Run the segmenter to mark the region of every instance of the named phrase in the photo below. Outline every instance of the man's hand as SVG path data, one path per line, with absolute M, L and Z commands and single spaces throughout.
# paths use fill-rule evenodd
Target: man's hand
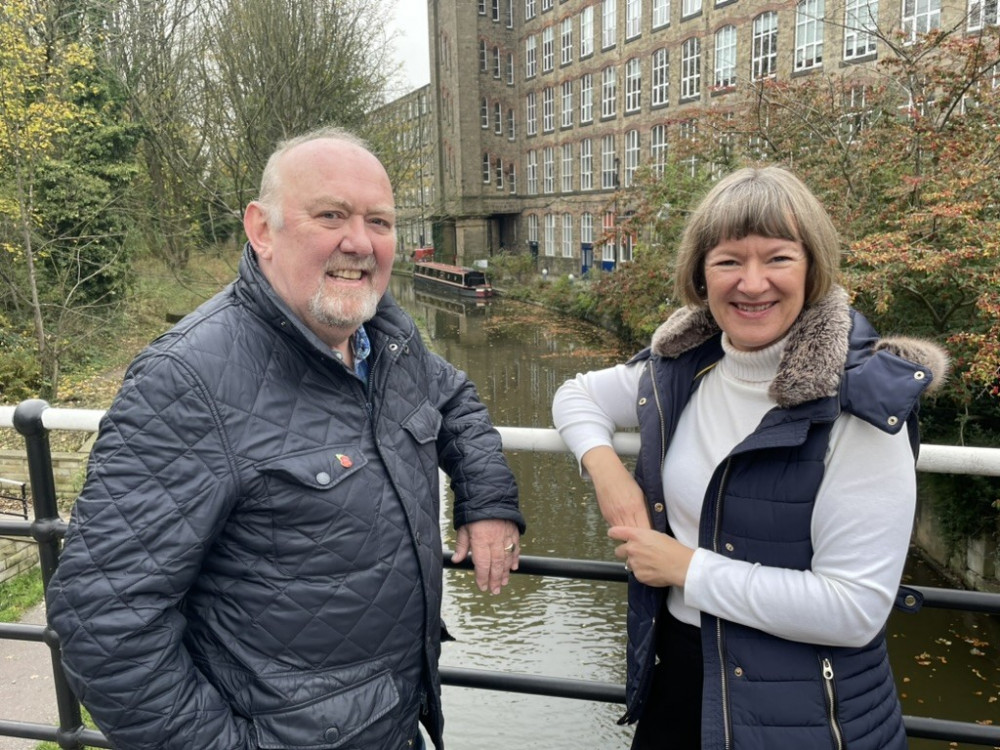
M 502 587 L 509 583 L 510 571 L 518 569 L 520 548 L 518 527 L 512 521 L 489 519 L 470 523 L 458 529 L 457 534 L 455 551 L 452 557 L 453 564 L 461 562 L 471 555 L 477 585 L 481 591 L 489 591 L 493 594 L 499 594 Z

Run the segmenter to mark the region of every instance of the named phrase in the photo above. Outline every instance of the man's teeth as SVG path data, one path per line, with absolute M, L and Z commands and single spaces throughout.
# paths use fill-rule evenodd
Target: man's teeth
M 362 278 L 362 272 L 358 270 L 345 269 L 332 272 L 331 275 L 335 277 L 351 280 L 358 280 Z

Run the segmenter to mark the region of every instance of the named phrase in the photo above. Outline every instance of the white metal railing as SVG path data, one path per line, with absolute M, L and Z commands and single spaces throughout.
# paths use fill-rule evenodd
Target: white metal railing
M 986 476 L 1000 476 L 1000 448 L 987 448 L 926 444 L 922 444 L 917 464 L 917 471 L 932 473 L 972 474 Z M 566 452 L 567 448 L 555 429 L 498 426 L 506 450 L 526 450 L 542 452 Z M 105 410 L 73 409 L 51 407 L 44 410 L 42 419 L 44 427 L 49 430 L 68 430 L 96 432 Z M 639 448 L 639 436 L 634 433 L 616 433 L 613 446 L 621 455 L 630 456 L 637 455 Z M 0 427 L 13 427 L 14 406 L 0 406 Z

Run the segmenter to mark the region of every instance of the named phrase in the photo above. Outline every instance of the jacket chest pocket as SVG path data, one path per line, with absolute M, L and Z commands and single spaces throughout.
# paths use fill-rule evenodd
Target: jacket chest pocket
M 331 446 L 285 454 L 258 462 L 255 467 L 263 479 L 263 505 L 270 517 L 273 556 L 276 564 L 297 576 L 348 574 L 376 562 L 379 546 L 379 517 L 381 500 L 368 458 L 356 444 Z

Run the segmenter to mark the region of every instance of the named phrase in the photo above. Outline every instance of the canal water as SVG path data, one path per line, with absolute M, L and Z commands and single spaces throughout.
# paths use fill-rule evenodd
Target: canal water
M 443 644 L 442 665 L 620 683 L 625 681 L 625 584 L 517 575 L 499 597 L 480 594 L 468 571 L 446 570 L 444 619 L 456 641 Z M 472 377 L 497 426 L 552 427 L 550 405 L 557 386 L 577 373 L 622 361 L 632 353 L 607 332 L 538 307 L 500 298 L 484 304 L 414 292 L 409 277 L 393 276 L 392 290 L 397 299 L 421 324 L 436 351 Z M 889 626 L 893 666 L 906 715 L 1000 723 L 1000 623 L 997 618 L 927 608 L 917 615 L 893 614 Z M 480 750 L 501 746 L 529 750 L 627 750 L 633 729 L 616 725 L 623 707 L 599 703 L 445 686 L 445 735 L 449 750 Z M 528 529 L 522 540 L 523 554 L 616 561 L 590 485 L 581 479 L 571 455 L 513 452 L 507 454 L 517 478 Z M 929 567 L 914 556 L 906 570 L 907 581 L 918 585 L 945 586 Z M 912 750 L 977 747 L 937 741 L 911 740 Z M 454 547 L 454 534 L 448 512 L 441 521 L 446 545 Z

